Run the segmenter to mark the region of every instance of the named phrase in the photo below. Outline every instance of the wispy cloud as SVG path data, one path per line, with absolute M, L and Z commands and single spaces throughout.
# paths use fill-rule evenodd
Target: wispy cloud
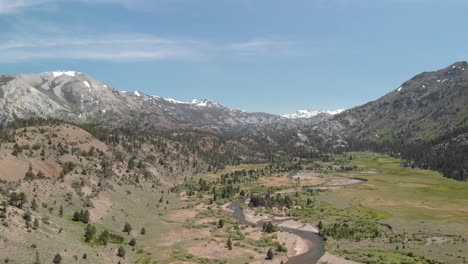
M 294 42 L 267 38 L 256 38 L 251 40 L 227 43 L 179 37 L 167 37 L 146 33 L 130 33 L 120 32 L 108 33 L 92 32 L 74 27 L 70 30 L 72 26 L 52 24 L 31 20 L 19 20 L 14 22 L 11 31 L 0 35 L 0 63 L 8 63 L 23 62 L 33 60 L 62 59 L 85 60 L 118 61 L 167 60 L 195 60 L 215 58 L 219 56 L 267 56 L 290 55 L 296 48 Z
M 10 29 L 0 35 L 0 63 L 11 63 L 32 60 L 59 59 L 122 61 L 153 60 L 191 60 L 205 58 L 214 58 L 218 56 L 259 56 L 292 54 L 296 50 L 293 42 L 268 37 L 256 38 L 229 43 L 210 40 L 203 40 L 179 37 L 163 37 L 153 34 L 145 33 L 141 34 L 124 32 L 104 33 L 97 31 L 92 32 L 82 25 L 68 25 L 61 23 L 50 23 L 32 18 L 26 18 L 13 16 L 8 20 Z M 58 10 L 70 3 L 81 3 L 87 5 L 114 5 L 129 9 L 136 9 L 167 6 L 179 4 L 190 0 L 14 0 L 0 0 L 0 15 L 13 15 L 32 10 Z
M 142 10 L 147 10 L 163 9 L 187 1 L 185 0 L 0 0 L 0 15 L 7 15 L 16 14 L 32 10 L 46 10 L 57 9 L 71 3 L 80 3 L 90 5 L 110 5 L 119 6 L 127 9 Z
M 242 42 L 230 44 L 229 49 L 241 55 L 250 55 L 254 54 L 261 55 L 269 55 L 274 54 L 278 55 L 283 54 L 297 54 L 299 50 L 298 49 L 299 43 L 297 42 L 278 39 L 272 38 L 257 38 Z
M 195 41 L 190 40 L 162 38 L 155 36 L 143 34 L 118 34 L 96 35 L 87 36 L 78 34 L 72 35 L 46 36 L 22 34 L 13 34 L 0 41 L 0 62 L 7 63 L 41 59 L 69 59 L 92 60 L 123 61 L 134 60 L 175 60 L 182 59 L 186 60 L 200 58 L 203 54 L 203 45 Z
M 36 9 L 49 8 L 56 2 L 58 1 L 54 0 L 0 0 L 0 15 L 10 14 L 14 14 L 30 9 Z

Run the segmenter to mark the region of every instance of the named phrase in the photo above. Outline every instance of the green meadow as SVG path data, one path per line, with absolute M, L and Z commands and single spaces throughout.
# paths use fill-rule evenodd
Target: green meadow
M 363 206 L 385 212 L 391 217 L 407 220 L 420 220 L 435 221 L 441 223 L 465 223 L 464 232 L 468 233 L 468 192 L 468 183 L 457 181 L 442 177 L 438 172 L 420 169 L 402 168 L 399 160 L 385 156 L 367 153 L 352 153 L 355 158 L 352 162 L 360 168 L 361 173 L 352 173 L 342 175 L 364 178 L 369 182 L 358 185 L 329 192 L 325 197 L 331 202 L 338 200 L 355 201 Z M 377 173 L 366 173 L 370 171 Z

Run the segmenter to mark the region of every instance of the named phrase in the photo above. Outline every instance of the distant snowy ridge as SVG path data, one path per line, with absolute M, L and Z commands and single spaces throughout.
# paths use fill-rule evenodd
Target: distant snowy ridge
M 306 118 L 310 118 L 318 115 L 321 114 L 335 115 L 340 113 L 344 111 L 346 109 L 326 110 L 315 110 L 304 109 L 294 112 L 296 113 L 282 115 L 282 117 L 288 118 L 291 119 Z
M 213 107 L 222 108 L 223 106 L 217 102 L 212 100 L 206 99 L 193 99 L 192 101 L 188 102 L 182 101 L 172 98 L 167 98 L 159 96 L 153 95 L 154 96 L 148 95 L 146 95 L 141 92 L 137 91 L 134 91 L 133 94 L 139 97 L 145 96 L 148 99 L 154 99 L 161 100 L 174 104 L 181 104 L 190 105 L 198 107 Z M 127 93 L 126 91 L 122 91 L 122 93 Z

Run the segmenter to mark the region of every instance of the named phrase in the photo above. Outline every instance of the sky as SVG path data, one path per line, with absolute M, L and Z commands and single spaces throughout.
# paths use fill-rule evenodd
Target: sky
M 207 98 L 215 100 L 226 106 L 238 109 L 282 114 L 305 108 L 319 110 L 349 108 L 374 100 L 395 89 L 402 83 L 418 73 L 443 68 L 455 62 L 468 59 L 468 1 L 460 0 L 249 0 L 0 0 L 0 74 L 35 73 L 56 70 L 74 70 L 86 73 L 119 90 L 142 92 L 187 101 L 197 98 Z

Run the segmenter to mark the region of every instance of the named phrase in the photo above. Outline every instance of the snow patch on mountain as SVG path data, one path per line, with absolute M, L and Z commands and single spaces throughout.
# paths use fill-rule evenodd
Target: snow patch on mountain
M 222 106 L 218 103 L 212 100 L 206 99 L 193 99 L 190 104 L 195 105 L 193 106 L 204 107 L 220 107 Z
M 314 110 L 306 109 L 302 109 L 295 112 L 296 113 L 282 115 L 282 117 L 288 118 L 291 119 L 306 118 L 310 118 L 316 116 L 320 114 L 335 115 L 340 113 L 344 111 L 346 109 L 326 110 Z
M 72 77 L 76 76 L 77 72 L 75 71 L 56 71 L 52 72 L 52 73 L 54 77 L 55 78 L 65 75 Z
M 172 98 L 161 98 L 164 100 L 171 103 L 176 104 L 190 104 L 187 102 L 179 101 L 179 100 Z
M 178 104 L 191 105 L 197 107 L 222 107 L 220 104 L 212 100 L 206 99 L 193 99 L 192 101 L 188 102 L 178 100 L 174 98 L 168 98 L 157 96 L 149 96 L 151 97 L 158 100 L 163 100 L 170 103 L 174 104 Z

